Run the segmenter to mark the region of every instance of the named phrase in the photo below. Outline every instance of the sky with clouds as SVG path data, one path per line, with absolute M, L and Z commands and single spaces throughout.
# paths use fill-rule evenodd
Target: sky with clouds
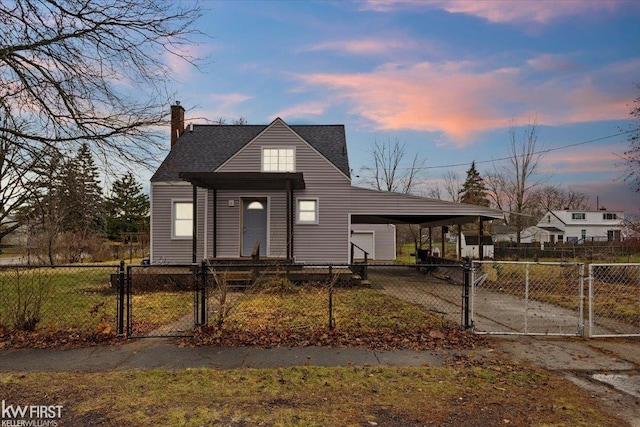
M 542 159 L 536 180 L 588 193 L 594 206 L 640 214 L 640 197 L 623 178 L 626 169 L 621 157 L 629 145 L 626 135 L 618 135 L 631 124 L 629 112 L 639 93 L 635 85 L 640 82 L 640 1 L 502 1 L 432 0 L 411 1 L 389 0 L 351 1 L 271 1 L 209 1 L 203 4 L 207 10 L 197 26 L 208 37 L 201 37 L 191 54 L 209 59 L 201 71 L 176 63 L 178 99 L 187 110 L 187 122 L 245 117 L 250 124 L 268 124 L 278 116 L 290 124 L 345 124 L 353 176 L 365 176 L 375 142 L 400 141 L 410 158 L 417 153 L 424 161 L 425 188 L 437 185 L 448 171 L 458 172 L 463 180 L 471 162 L 476 161 L 480 172 L 489 171 L 507 155 L 510 123 L 522 125 L 537 121 L 539 150 L 548 150 Z

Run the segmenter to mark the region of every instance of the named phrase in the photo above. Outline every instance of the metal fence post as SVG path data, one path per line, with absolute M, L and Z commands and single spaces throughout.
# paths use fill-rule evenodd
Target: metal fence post
M 463 326 L 466 330 L 472 327 L 470 319 L 470 295 L 471 273 L 471 268 L 469 262 L 465 262 L 463 265 L 463 274 L 464 278 L 463 285 L 463 294 L 462 298 L 463 312 Z
M 333 277 L 332 267 L 330 264 L 329 269 L 329 314 L 329 329 L 332 330 L 334 329 L 333 308 L 333 284 L 334 286 Z
M 133 334 L 132 319 L 132 286 L 133 278 L 132 280 L 133 269 L 132 265 L 127 266 L 125 281 L 126 285 L 126 304 L 127 308 L 126 315 L 126 325 L 127 330 L 126 334 L 128 338 Z
M 207 278 L 208 268 L 206 260 L 202 260 L 201 265 L 201 279 L 200 283 L 201 287 L 200 291 L 201 293 L 200 304 L 200 326 L 203 326 L 207 324 Z
M 124 260 L 121 260 L 119 265 L 118 272 L 118 296 L 117 307 L 118 311 L 117 316 L 117 333 L 119 337 L 124 337 L 124 317 L 125 295 L 125 264 Z

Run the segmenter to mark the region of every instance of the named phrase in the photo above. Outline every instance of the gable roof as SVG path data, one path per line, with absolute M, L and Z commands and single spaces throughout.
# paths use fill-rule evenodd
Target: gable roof
M 151 178 L 151 182 L 163 182 L 180 181 L 179 172 L 213 172 L 227 160 L 266 129 L 270 125 L 193 125 L 185 130 L 162 163 Z M 347 152 L 344 125 L 287 125 L 349 178 L 350 174 Z

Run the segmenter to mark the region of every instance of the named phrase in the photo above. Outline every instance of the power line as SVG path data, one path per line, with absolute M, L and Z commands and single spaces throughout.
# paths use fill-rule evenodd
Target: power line
M 637 131 L 638 130 L 629 130 L 614 134 L 593 139 L 576 143 L 566 145 L 559 147 L 551 148 L 537 151 L 526 155 L 534 155 L 542 154 L 588 144 L 624 135 Z M 407 167 L 399 167 L 396 169 L 409 169 L 422 170 L 446 168 L 450 168 L 470 165 L 473 162 L 465 162 L 465 163 L 431 166 L 426 166 L 413 168 Z M 495 159 L 475 161 L 475 164 L 479 164 L 490 163 L 498 161 L 510 160 L 514 156 L 504 157 Z M 524 157 L 525 155 L 518 155 L 515 157 Z

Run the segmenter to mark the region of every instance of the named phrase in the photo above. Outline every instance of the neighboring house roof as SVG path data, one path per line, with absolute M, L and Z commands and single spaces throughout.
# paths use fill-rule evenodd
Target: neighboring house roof
M 492 226 L 493 234 L 496 235 L 507 235 L 516 234 L 517 230 L 515 227 L 507 225 L 499 224 L 495 224 Z
M 179 172 L 213 172 L 243 147 L 255 138 L 270 125 L 192 125 L 185 130 L 151 179 L 152 182 L 165 182 L 180 181 Z M 344 125 L 287 125 L 291 129 L 348 177 L 350 176 Z

